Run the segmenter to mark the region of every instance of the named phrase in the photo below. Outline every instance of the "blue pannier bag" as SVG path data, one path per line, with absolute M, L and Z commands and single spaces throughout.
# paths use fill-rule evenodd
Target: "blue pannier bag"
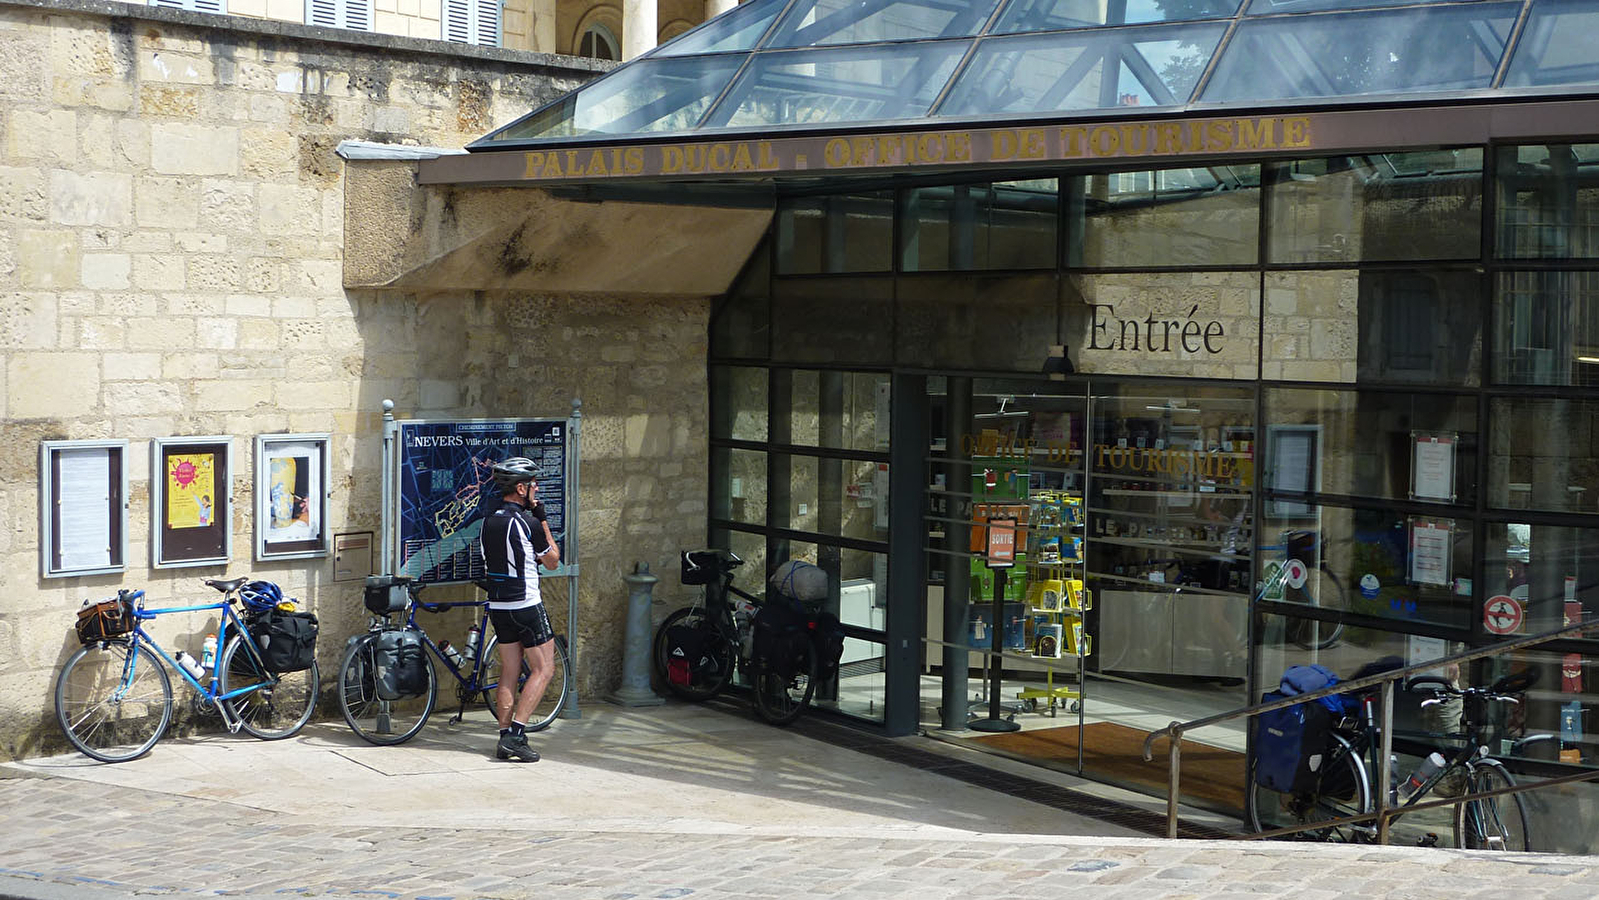
M 1315 790 L 1329 746 L 1332 723 L 1344 714 L 1344 700 L 1338 695 L 1331 695 L 1317 700 L 1263 713 L 1258 717 L 1255 782 L 1278 793 L 1302 794 Z M 1278 690 L 1262 695 L 1262 702 L 1267 703 L 1307 693 L 1337 684 L 1339 680 L 1336 674 L 1321 665 L 1291 666 L 1283 675 Z

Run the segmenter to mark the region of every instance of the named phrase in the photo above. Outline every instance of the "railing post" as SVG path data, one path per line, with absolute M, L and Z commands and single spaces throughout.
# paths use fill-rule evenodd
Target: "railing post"
M 1391 770 L 1393 710 L 1394 702 L 1394 681 L 1390 679 L 1382 682 L 1380 696 L 1380 734 L 1378 756 L 1378 781 L 1376 794 L 1377 830 L 1377 843 L 1384 845 L 1388 844 L 1390 820 L 1388 813 L 1393 774 Z
M 1173 839 L 1178 838 L 1178 809 L 1180 793 L 1180 744 L 1184 733 L 1180 722 L 1171 722 L 1170 739 L 1168 796 L 1167 807 L 1167 837 Z

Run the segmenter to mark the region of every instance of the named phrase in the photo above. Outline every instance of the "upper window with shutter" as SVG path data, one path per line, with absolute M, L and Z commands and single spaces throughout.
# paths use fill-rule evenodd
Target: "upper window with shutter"
M 444 0 L 442 36 L 445 41 L 492 46 L 500 46 L 501 39 L 502 0 Z
M 225 14 L 227 10 L 227 0 L 149 0 L 150 5 L 161 7 L 187 10 L 206 13 Z
M 372 0 L 306 0 L 306 22 L 311 25 L 365 31 L 373 30 Z

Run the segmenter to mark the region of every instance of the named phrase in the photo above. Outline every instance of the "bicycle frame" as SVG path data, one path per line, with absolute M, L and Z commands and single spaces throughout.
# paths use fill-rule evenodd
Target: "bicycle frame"
M 227 645 L 229 623 L 236 629 L 256 666 L 265 674 L 268 670 L 256 647 L 253 635 L 234 609 L 231 597 L 209 604 L 149 609 L 142 607 L 143 591 L 134 598 L 142 602 L 134 607 L 135 625 L 132 634 L 133 638 L 125 667 L 124 685 L 130 680 L 132 668 L 136 667 L 140 648 L 146 647 L 207 701 L 213 704 L 231 733 L 237 733 L 242 723 L 230 717 L 224 704 L 218 701 L 230 700 L 270 686 L 270 681 L 260 682 L 219 694 L 220 667 L 214 664 L 207 684 L 194 677 L 171 657 L 151 634 L 145 630 L 142 623 L 166 614 L 188 612 L 219 611 L 221 615 L 217 638 L 217 663 Z
M 488 644 L 488 601 L 482 600 L 426 603 L 413 596 L 412 601 L 408 606 L 405 627 L 414 630 L 420 634 L 426 646 L 458 683 L 462 691 L 469 693 L 487 690 L 489 686 L 481 683 L 480 678 L 488 663 L 487 655 L 481 651 Z M 479 647 L 468 678 L 463 678 L 460 671 L 428 634 L 426 630 L 417 620 L 417 612 L 419 608 L 428 612 L 440 613 L 450 609 L 475 605 L 482 608 L 481 616 L 476 621 L 479 632 Z

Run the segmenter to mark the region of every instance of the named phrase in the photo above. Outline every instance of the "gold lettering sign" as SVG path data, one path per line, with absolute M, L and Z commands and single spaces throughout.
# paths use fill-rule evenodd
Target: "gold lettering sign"
M 494 166 L 496 173 L 458 180 L 590 181 L 640 177 L 689 178 L 788 172 L 896 169 L 1002 163 L 1075 162 L 1099 160 L 1296 152 L 1315 149 L 1315 117 L 1287 115 L 1059 125 L 1042 127 L 906 132 L 826 138 L 807 137 L 652 144 L 574 149 L 524 150 L 515 174 L 505 171 L 499 154 L 475 154 L 477 160 L 445 160 L 439 166 Z

